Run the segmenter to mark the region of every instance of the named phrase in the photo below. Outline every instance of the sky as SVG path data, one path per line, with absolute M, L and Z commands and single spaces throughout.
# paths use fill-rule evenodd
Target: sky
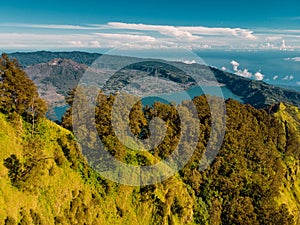
M 266 49 L 290 51 L 295 50 L 300 50 L 300 0 L 272 1 L 263 0 L 241 1 L 218 1 L 214 0 L 206 1 L 187 0 L 183 1 L 138 1 L 134 0 L 122 1 L 75 1 L 65 0 L 39 1 L 35 0 L 23 1 L 10 0 L 1 2 L 0 11 L 0 50 L 36 50 L 91 49 L 91 51 L 97 49 L 115 48 L 121 46 L 131 48 L 142 46 L 146 48 L 167 48 L 172 47 L 193 49 Z

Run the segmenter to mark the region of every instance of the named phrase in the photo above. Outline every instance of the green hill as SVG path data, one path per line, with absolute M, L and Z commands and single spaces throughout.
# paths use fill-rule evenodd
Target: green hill
M 300 124 L 294 117 L 290 110 L 298 110 L 297 115 L 299 119 L 299 109 L 281 104 L 279 109 L 272 118 L 264 112 L 240 104 L 236 102 L 227 102 L 228 117 L 228 128 L 223 147 L 215 161 L 209 169 L 200 173 L 196 165 L 199 158 L 196 153 L 190 163 L 174 177 L 160 184 L 143 187 L 132 187 L 116 184 L 105 180 L 88 166 L 78 148 L 71 132 L 46 119 L 41 119 L 32 137 L 31 130 L 31 125 L 20 118 L 9 120 L 6 115 L 1 114 L 0 119 L 0 163 L 0 203 L 0 224 L 172 224 L 201 224 L 230 224 L 277 224 L 281 221 L 285 224 L 296 224 L 300 205 L 299 160 L 299 142 L 293 142 L 294 138 L 299 138 L 299 133 L 286 137 L 285 129 L 293 129 Z M 281 122 L 276 125 L 282 126 L 281 133 L 276 132 L 275 136 L 282 135 L 273 140 L 269 140 L 270 132 L 280 128 L 272 125 L 270 120 L 276 119 L 282 121 L 283 117 L 287 123 Z M 250 118 L 258 127 L 245 125 Z M 10 166 L 4 164 L 13 158 L 15 154 L 14 163 Z M 22 174 L 28 167 L 32 167 L 28 173 Z M 242 126 L 239 132 L 232 127 Z M 232 115 L 238 115 L 239 121 L 235 117 L 233 122 Z M 294 223 L 290 222 L 291 215 L 293 215 Z M 248 135 L 243 128 L 249 131 Z M 251 133 L 253 129 L 257 130 Z
M 88 166 L 76 146 L 73 135 L 68 131 L 48 120 L 42 119 L 35 131 L 35 135 L 31 137 L 30 125 L 20 119 L 15 121 L 9 121 L 2 113 L 0 119 L 1 130 L 0 135 L 1 162 L 0 167 L 1 174 L 0 179 L 0 224 L 161 224 L 168 219 L 170 209 L 164 203 L 172 205 L 175 197 L 180 199 L 179 207 L 185 208 L 182 218 L 178 218 L 174 215 L 170 216 L 179 224 L 192 218 L 192 209 L 195 202 L 188 192 L 186 186 L 179 177 L 175 177 L 156 187 L 146 187 L 136 188 L 120 185 L 104 180 Z M 32 166 L 31 170 L 24 175 L 22 174 L 28 166 Z M 14 158 L 14 162 L 9 166 L 4 163 Z M 174 196 L 170 197 L 171 192 Z

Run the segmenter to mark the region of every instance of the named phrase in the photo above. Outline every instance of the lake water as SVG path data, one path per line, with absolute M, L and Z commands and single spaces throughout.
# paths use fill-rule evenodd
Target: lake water
M 233 93 L 225 86 L 218 87 L 214 86 L 206 86 L 202 87 L 198 86 L 195 86 L 186 91 L 169 94 L 164 94 L 153 96 L 148 97 L 143 99 L 142 101 L 143 105 L 151 105 L 155 102 L 158 101 L 163 103 L 167 103 L 174 102 L 178 104 L 185 100 L 189 100 L 194 98 L 195 97 L 200 95 L 207 94 L 213 96 L 222 97 L 225 99 L 231 98 L 232 99 L 239 101 L 243 103 L 241 96 L 236 95 Z
M 66 110 L 70 107 L 66 105 L 64 106 L 54 107 L 52 111 L 48 111 L 46 116 L 48 116 L 46 117 L 53 121 L 57 121 L 61 122 L 62 116 L 65 114 Z

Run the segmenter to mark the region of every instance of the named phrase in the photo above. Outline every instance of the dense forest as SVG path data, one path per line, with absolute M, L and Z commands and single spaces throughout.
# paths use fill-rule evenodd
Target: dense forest
M 78 144 L 77 138 L 73 133 L 73 115 L 79 116 L 86 120 L 90 119 L 85 107 L 80 112 L 74 104 L 74 96 L 85 102 L 85 87 L 79 87 L 71 92 L 67 100 L 71 106 L 63 118 L 62 127 L 45 118 L 46 104 L 38 95 L 37 89 L 15 60 L 11 60 L 3 54 L 0 61 L 0 177 L 0 224 L 98 224 L 184 224 L 243 225 L 250 224 L 283 225 L 300 224 L 300 108 L 284 103 L 276 104 L 266 109 L 258 110 L 247 104 L 243 104 L 230 99 L 226 100 L 226 132 L 220 151 L 207 169 L 201 171 L 200 167 L 210 135 L 212 126 L 211 109 L 205 96 L 200 96 L 193 99 L 200 122 L 194 124 L 200 132 L 196 149 L 186 165 L 172 177 L 160 183 L 137 187 L 118 184 L 104 178 L 82 152 L 86 145 L 93 150 L 97 135 L 104 144 L 105 150 L 119 160 L 128 164 L 144 166 L 153 164 L 168 157 L 176 148 L 179 142 L 180 134 L 184 127 L 180 125 L 180 116 L 174 105 L 157 102 L 151 106 L 143 106 L 141 102 L 136 103 L 130 112 L 128 123 L 131 131 L 137 139 L 144 140 L 151 137 L 150 122 L 153 118 L 159 118 L 166 122 L 166 135 L 159 145 L 148 151 L 137 151 L 123 145 L 115 134 L 111 119 L 111 113 L 116 96 L 103 94 L 100 90 L 95 109 L 96 133 L 90 133 L 88 142 Z M 91 131 L 85 122 L 78 125 L 82 133 Z M 192 102 L 185 101 L 179 107 L 187 112 Z M 190 144 L 186 139 L 181 144 L 184 149 L 188 149 Z M 191 115 L 188 121 L 193 124 L 195 118 Z

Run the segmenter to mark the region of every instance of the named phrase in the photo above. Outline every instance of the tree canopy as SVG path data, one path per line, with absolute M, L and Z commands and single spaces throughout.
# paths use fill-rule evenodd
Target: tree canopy
M 44 116 L 47 110 L 47 106 L 45 102 L 39 97 L 37 89 L 34 83 L 26 74 L 15 59 L 11 60 L 6 54 L 2 54 L 0 61 L 0 111 L 5 114 L 17 113 L 23 117 L 26 121 L 31 121 L 39 117 Z

